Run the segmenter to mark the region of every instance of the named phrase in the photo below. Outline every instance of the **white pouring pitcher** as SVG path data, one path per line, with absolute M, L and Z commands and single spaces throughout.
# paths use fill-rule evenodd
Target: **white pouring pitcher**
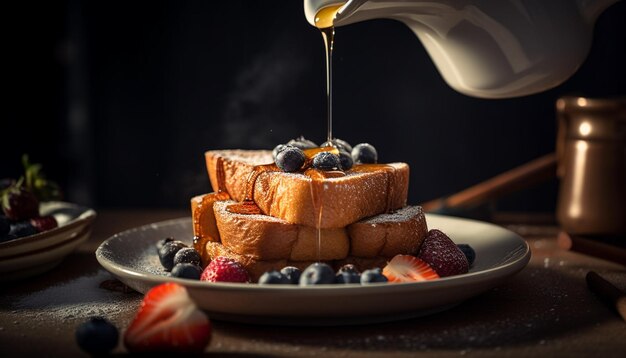
M 337 27 L 361 21 L 380 18 L 393 19 L 403 22 L 415 33 L 425 47 L 445 81 L 458 92 L 474 97 L 489 98 L 505 98 L 522 96 L 540 92 L 559 85 L 573 75 L 586 58 L 591 44 L 594 24 L 598 16 L 608 7 L 619 0 L 348 0 L 339 10 L 333 23 Z M 334 0 L 304 0 L 304 10 L 307 21 L 314 26 L 315 15 L 321 8 L 345 2 Z

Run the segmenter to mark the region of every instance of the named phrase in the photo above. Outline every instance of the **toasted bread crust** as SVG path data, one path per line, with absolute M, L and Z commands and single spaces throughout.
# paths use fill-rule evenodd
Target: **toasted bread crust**
M 392 257 L 398 254 L 416 254 L 428 232 L 428 228 L 423 210 L 420 206 L 408 206 L 395 212 L 386 214 L 381 214 L 371 218 L 365 219 L 350 225 L 347 227 L 350 238 L 350 256 L 369 258 L 379 257 Z
M 211 260 L 204 249 L 206 242 L 211 241 L 216 242 L 220 242 L 220 236 L 213 209 L 213 204 L 224 197 L 216 193 L 209 193 L 196 196 L 191 199 L 191 205 L 192 219 L 194 238 L 194 247 L 201 255 L 202 260 L 205 265 Z
M 337 178 L 328 178 L 318 183 L 302 173 L 262 172 L 257 178 L 254 188 L 253 199 L 264 214 L 283 219 L 288 222 L 311 227 L 334 228 L 342 228 L 361 219 L 404 207 L 407 199 L 409 178 L 409 166 L 404 163 L 393 163 L 368 171 L 348 171 L 346 176 Z M 210 180 L 214 190 L 224 189 L 234 200 L 241 201 L 245 199 L 247 181 L 255 166 L 273 162 L 271 152 L 263 150 L 220 150 L 206 152 L 205 156 Z M 318 215 L 317 202 L 321 203 L 321 221 Z M 219 180 L 218 169 L 223 171 L 223 180 Z M 316 201 L 314 192 L 320 193 L 320 200 Z M 315 185 L 321 185 L 323 189 L 319 190 Z

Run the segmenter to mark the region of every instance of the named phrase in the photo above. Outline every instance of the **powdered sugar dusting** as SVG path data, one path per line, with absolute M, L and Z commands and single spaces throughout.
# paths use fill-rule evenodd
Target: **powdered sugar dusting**
M 229 150 L 210 151 L 216 153 L 216 156 L 224 157 L 225 159 L 242 162 L 251 165 L 257 165 L 270 164 L 274 162 L 271 151 L 267 150 L 252 150 L 233 149 Z
M 106 271 L 101 269 L 93 274 L 84 276 L 20 297 L 14 298 L 15 308 L 20 312 L 20 319 L 39 320 L 43 322 L 50 322 L 59 321 L 64 322 L 77 320 L 81 321 L 92 316 L 98 316 L 113 318 L 126 312 L 129 304 L 137 305 L 142 295 L 110 291 L 99 287 L 100 283 L 114 278 Z
M 368 219 L 361 221 L 365 224 L 369 224 L 373 226 L 380 224 L 392 222 L 395 223 L 408 221 L 420 215 L 423 215 L 423 211 L 421 206 L 408 206 L 401 209 L 391 213 L 387 213 L 378 215 Z

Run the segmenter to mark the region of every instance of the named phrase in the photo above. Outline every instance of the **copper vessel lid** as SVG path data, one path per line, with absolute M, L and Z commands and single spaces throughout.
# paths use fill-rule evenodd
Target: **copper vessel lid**
M 626 141 L 626 97 L 606 98 L 599 99 L 580 97 L 563 97 L 558 100 L 556 105 L 560 123 L 561 139 L 577 139 L 599 141 Z

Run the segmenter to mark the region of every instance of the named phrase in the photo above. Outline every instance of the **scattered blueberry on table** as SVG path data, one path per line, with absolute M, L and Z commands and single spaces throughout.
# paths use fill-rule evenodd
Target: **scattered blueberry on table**
M 78 326 L 75 332 L 75 338 L 80 348 L 84 351 L 93 355 L 104 355 L 109 353 L 118 345 L 119 335 L 118 329 L 114 325 L 104 318 L 100 317 L 92 317 Z

